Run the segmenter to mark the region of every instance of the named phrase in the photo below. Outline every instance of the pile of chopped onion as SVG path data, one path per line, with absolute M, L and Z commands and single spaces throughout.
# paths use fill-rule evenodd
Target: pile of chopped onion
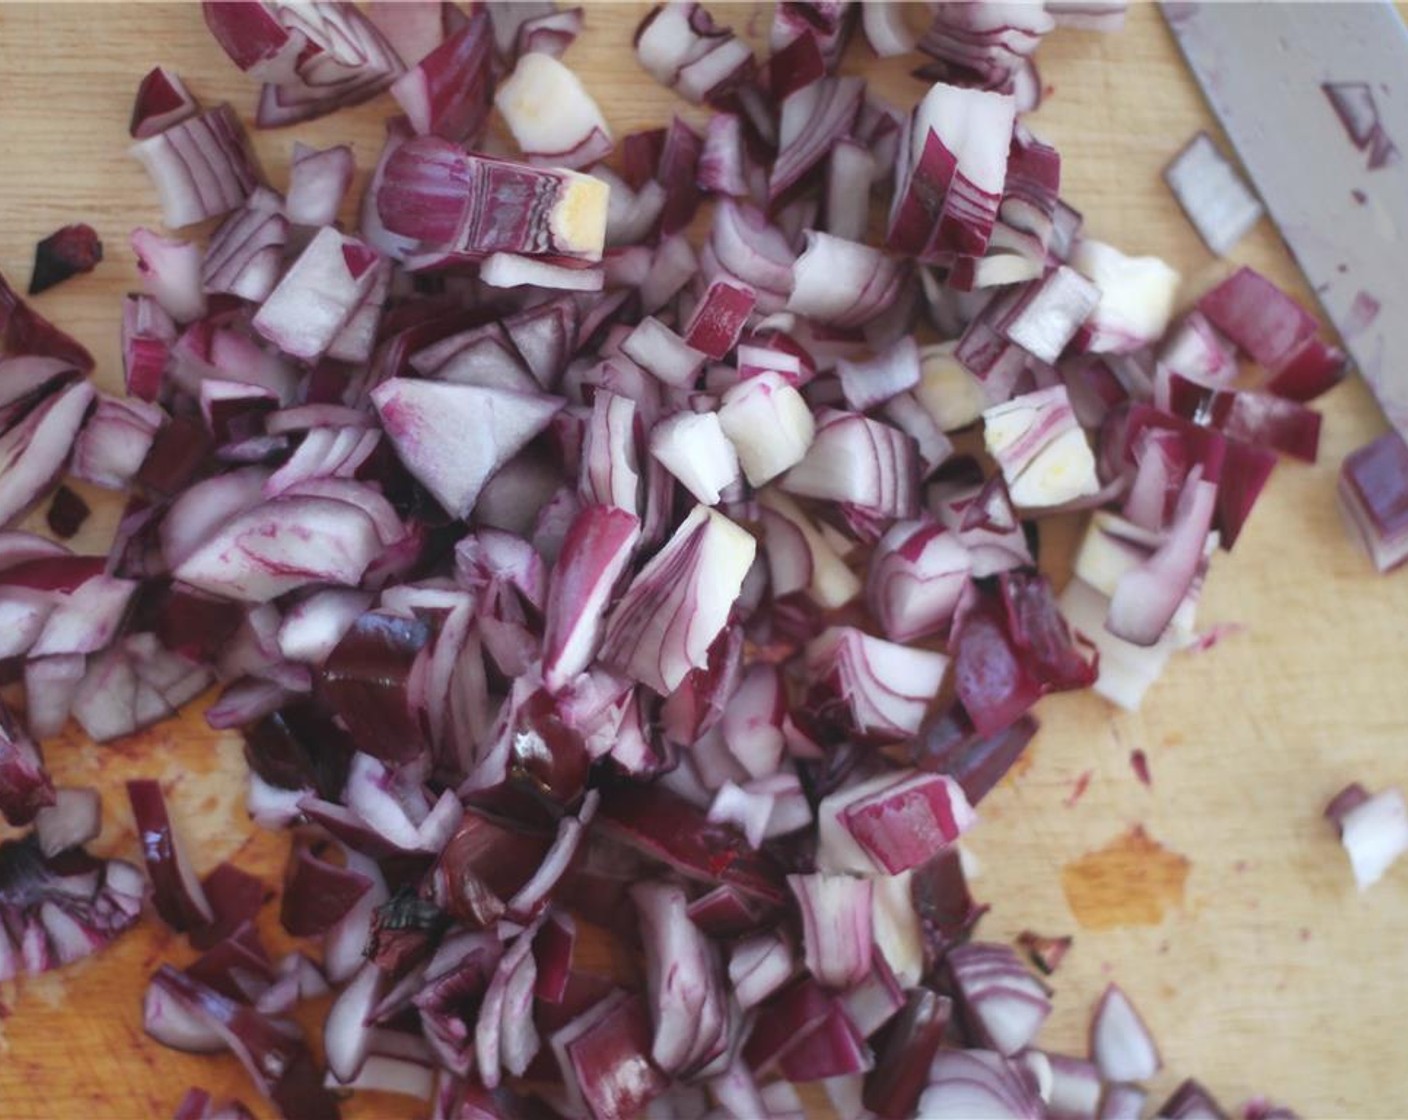
M 177 75 L 154 69 L 138 90 L 131 130 L 173 236 L 134 232 L 141 286 L 122 309 L 127 399 L 95 392 L 85 350 L 5 288 L 0 515 L 11 526 L 69 474 L 129 495 L 111 552 L 89 557 L 20 531 L 0 532 L 0 630 L 24 716 L 0 708 L 0 813 L 32 833 L 0 845 L 0 980 L 89 955 L 136 921 L 148 889 L 135 865 L 85 854 L 99 827 L 96 791 L 53 787 L 37 744 L 74 718 L 94 741 L 131 736 L 218 685 L 207 720 L 244 736 L 250 813 L 264 828 L 299 828 L 279 917 L 304 948 L 271 962 L 254 932 L 263 886 L 228 863 L 201 877 L 155 779 L 128 784 L 154 911 L 204 955 L 152 976 L 143 1012 L 149 1035 L 180 1051 L 234 1054 L 282 1116 L 322 1120 L 352 1088 L 420 1097 L 436 1116 L 801 1116 L 797 1084 L 819 1082 L 843 1116 L 1137 1116 L 1160 1053 L 1129 997 L 1112 985 L 1095 1011 L 1089 1056 L 1049 1054 L 1039 1044 L 1053 993 L 1009 945 L 982 942 L 956 845 L 1037 730 L 1034 707 L 1049 692 L 1088 688 L 1131 708 L 1194 633 L 1197 598 L 1212 553 L 1235 542 L 1279 453 L 1314 460 L 1320 417 L 1303 404 L 1341 377 L 1343 360 L 1296 303 L 1246 268 L 1178 313 L 1173 270 L 1082 236 L 1080 215 L 1060 198 L 1060 157 L 1018 118 L 1036 102 L 1035 46 L 1054 25 L 1117 27 L 1122 4 L 942 5 L 920 36 L 900 4 L 780 3 L 763 60 L 695 3 L 670 3 L 641 21 L 634 51 L 651 76 L 716 113 L 702 132 L 685 121 L 617 138 L 569 63 L 584 13 L 547 4 L 295 4 L 204 4 L 214 39 L 260 85 L 259 126 L 291 125 L 388 91 L 398 104 L 352 229 L 335 223 L 355 173 L 350 148 L 295 148 L 285 193 L 264 178 L 233 108 L 205 108 Z M 857 23 L 878 54 L 924 53 L 929 89 L 912 110 L 886 104 L 840 66 Z M 1096 510 L 1062 594 L 1035 568 L 1033 517 Z M 601 973 L 575 946 L 588 929 L 642 963 L 635 976 Z M 288 1012 L 331 989 L 320 1067 Z M 1338 816 L 1362 879 L 1392 857 L 1357 846 L 1372 799 Z M 1366 525 L 1393 528 L 1367 466 L 1348 480 Z M 1186 1082 L 1159 1115 L 1222 1115 L 1204 1088 Z M 1032 935 L 1025 947 L 1049 973 L 1071 942 Z M 193 1088 L 177 1117 L 240 1115 Z M 495 109 L 516 141 L 517 157 L 484 146 Z M 1267 370 L 1259 388 L 1230 387 L 1240 356 Z M 218 218 L 207 244 L 179 231 Z

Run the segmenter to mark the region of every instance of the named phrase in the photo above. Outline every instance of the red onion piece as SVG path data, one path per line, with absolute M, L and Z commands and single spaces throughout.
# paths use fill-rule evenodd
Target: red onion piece
M 1135 1086 L 1121 1085 L 1109 1085 L 1106 1089 L 1098 1114 L 1098 1120 L 1139 1120 L 1144 1114 L 1148 1095 L 1146 1091 Z
M 201 249 L 193 243 L 165 239 L 147 229 L 140 228 L 132 232 L 131 244 L 138 261 L 138 267 L 144 287 L 166 313 L 177 322 L 185 323 L 201 317 L 205 311 L 206 303 L 201 284 Z
M 282 271 L 284 250 L 288 233 L 288 220 L 280 212 L 277 198 L 261 188 L 251 195 L 244 208 L 233 213 L 214 234 L 201 265 L 201 279 L 203 290 L 208 293 L 228 293 L 253 302 L 263 301 L 272 292 Z
M 1045 986 L 1028 972 L 1008 946 L 971 943 L 954 948 L 947 957 L 947 966 L 963 1013 L 978 1037 L 1004 1055 L 1011 1056 L 1030 1043 L 1051 1011 L 1051 1005 Z
M 371 880 L 351 869 L 341 868 L 319 859 L 306 849 L 300 849 L 291 857 L 283 895 L 280 923 L 294 936 L 309 936 L 322 934 L 347 915 L 359 899 L 371 891 Z
M 960 597 L 972 573 L 972 559 L 956 536 L 936 523 L 922 520 L 896 523 L 884 534 L 872 555 L 866 586 L 867 603 L 888 639 L 902 643 L 933 634 L 945 633 L 958 607 Z
M 129 130 L 133 139 L 142 140 L 158 134 L 199 112 L 199 105 L 176 73 L 159 66 L 146 73 L 139 85 L 134 101 Z
M 697 500 L 706 505 L 716 505 L 724 493 L 737 483 L 740 469 L 735 446 L 726 435 L 716 412 L 695 413 L 681 412 L 659 423 L 652 430 L 650 438 L 650 454 L 675 477 Z
M 880 789 L 847 798 L 838 820 L 875 865 L 892 876 L 926 863 L 973 825 L 975 817 L 959 785 L 948 777 L 932 774 L 901 772 L 898 778 Z
M 805 249 L 795 262 L 791 290 L 786 303 L 787 310 L 838 328 L 860 326 L 874 319 L 894 303 L 904 275 L 898 262 L 877 249 L 808 229 Z
M 1060 506 L 1099 491 L 1095 460 L 1072 410 L 1069 395 L 1064 384 L 1016 397 L 983 413 L 985 446 L 1002 470 L 1012 502 L 1019 508 L 1033 509 Z
M 577 1097 L 593 1120 L 609 1120 L 635 1114 L 668 1088 L 668 1081 L 651 1063 L 648 1056 L 650 1048 L 650 1021 L 643 997 L 617 991 L 584 1012 L 550 1037 L 551 1044 L 571 1096 Z
M 146 139 L 141 139 L 130 148 L 130 154 L 145 167 L 159 195 L 165 226 L 175 229 L 227 213 L 239 206 L 263 178 L 236 113 L 228 104 L 223 105 L 183 120 Z
M 475 10 L 459 28 L 427 52 L 391 85 L 390 92 L 402 107 L 411 126 L 417 135 L 432 135 L 456 142 L 471 141 L 478 137 L 488 116 L 493 85 L 489 63 L 492 47 L 490 15 L 482 10 Z
M 1170 321 L 1174 296 L 1180 279 L 1178 274 L 1160 259 L 1151 257 L 1130 257 L 1101 242 L 1082 237 L 1071 255 L 1071 266 L 1095 284 L 1100 292 L 1099 302 L 1078 333 L 1077 344 L 1085 351 L 1107 353 L 1128 353 L 1150 344 L 1162 336 Z M 1200 309 L 1208 313 L 1200 301 Z
M 913 50 L 918 38 L 908 26 L 905 16 L 907 5 L 888 0 L 862 5 L 862 28 L 867 42 L 876 55 L 883 58 L 899 56 Z
M 375 281 L 377 252 L 364 242 L 324 226 L 292 264 L 251 321 L 252 327 L 286 353 L 310 361 L 324 352 L 351 317 Z
M 56 789 L 54 803 L 39 810 L 35 818 L 35 836 L 45 857 L 51 859 L 65 851 L 81 847 L 97 837 L 101 828 L 101 803 L 98 792 L 90 787 Z
M 1226 1120 L 1227 1114 L 1204 1086 L 1191 1077 L 1183 1081 L 1157 1111 L 1157 1115 L 1163 1120 Z
M 1399 434 L 1391 431 L 1347 456 L 1342 464 L 1337 491 L 1340 506 L 1355 534 L 1358 542 L 1380 572 L 1388 571 L 1408 557 L 1408 455 L 1408 445 Z
M 917 465 L 914 441 L 892 427 L 856 413 L 824 410 L 820 415 L 813 440 L 803 459 L 782 478 L 780 486 L 790 494 L 853 505 L 883 518 L 911 518 L 917 511 Z
M 413 381 L 398 378 L 383 383 L 371 395 L 386 431 L 406 465 L 452 516 L 467 517 L 489 477 L 540 432 L 563 404 L 559 400 L 488 388 Z M 469 448 L 477 449 L 472 457 L 464 453 Z
M 864 1106 L 882 1120 L 899 1120 L 914 1114 L 927 1080 L 930 1066 L 943 1041 L 951 1012 L 950 1000 L 925 988 L 916 988 L 909 993 L 903 1008 L 887 1033 L 875 1066 L 866 1079 L 863 1097 Z
M 695 1069 L 712 1059 L 725 1041 L 726 1014 L 716 952 L 686 915 L 686 898 L 681 888 L 645 882 L 632 888 L 631 894 L 641 921 L 654 1034 L 651 1051 L 652 1061 L 664 1071 L 672 1074 Z
M 355 158 L 350 146 L 343 144 L 320 150 L 295 142 L 290 169 L 285 213 L 290 223 L 309 227 L 328 225 L 334 221 L 355 173 Z
M 977 1115 L 1025 1120 L 1043 1115 L 1045 1111 L 1042 1101 L 1018 1066 L 1000 1054 L 984 1050 L 939 1050 L 929 1068 L 929 1083 L 918 1100 L 918 1115 L 946 1120 L 956 1120 Z
M 871 887 L 869 880 L 840 874 L 817 873 L 810 875 L 790 875 L 787 880 L 797 900 L 803 923 L 803 942 L 806 966 L 820 984 L 835 989 L 847 988 L 863 979 L 869 970 L 872 952 Z
M 601 655 L 604 664 L 615 667 L 662 694 L 673 692 L 690 670 L 705 666 L 709 647 L 723 628 L 757 548 L 753 538 L 725 517 L 698 505 L 664 546 L 635 576 L 610 618 Z
M 927 706 L 938 692 L 948 668 L 948 659 L 941 654 L 910 648 L 875 638 L 851 627 L 830 627 L 806 648 L 806 665 L 817 720 L 833 722 L 859 736 L 883 742 L 907 738 L 917 732 Z
M 51 778 L 46 770 L 37 744 L 28 738 L 7 710 L 0 708 L 0 813 L 9 824 L 19 826 L 31 823 L 39 813 L 56 804 L 56 792 Z
M 1198 308 L 1213 325 L 1256 361 L 1275 373 L 1318 333 L 1318 325 L 1313 317 L 1271 282 L 1250 268 L 1245 266 L 1200 298 Z
M 158 783 L 151 780 L 129 780 L 127 790 L 142 843 L 144 860 L 153 883 L 153 901 L 162 919 L 175 930 L 182 931 L 209 923 L 213 917 L 213 911 L 191 867 L 171 821 L 165 800 Z
M 86 382 L 79 382 L 49 397 L 0 437 L 0 463 L 6 468 L 0 479 L 0 523 L 9 524 L 38 502 L 64 467 L 86 413 L 94 398 L 94 391 Z
M 560 263 L 594 262 L 601 260 L 609 189 L 601 181 L 572 172 L 535 169 L 522 164 L 469 154 L 436 137 L 420 137 L 403 142 L 388 156 L 375 197 L 375 210 L 387 232 L 416 241 L 420 253 L 476 262 L 498 253 L 527 254 Z

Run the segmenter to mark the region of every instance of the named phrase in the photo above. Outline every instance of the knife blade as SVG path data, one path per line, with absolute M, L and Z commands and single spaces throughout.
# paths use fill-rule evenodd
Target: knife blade
M 1192 3 L 1161 0 L 1162 12 L 1205 96 L 1324 309 L 1393 426 L 1408 437 L 1408 168 L 1408 29 L 1390 0 L 1343 3 Z

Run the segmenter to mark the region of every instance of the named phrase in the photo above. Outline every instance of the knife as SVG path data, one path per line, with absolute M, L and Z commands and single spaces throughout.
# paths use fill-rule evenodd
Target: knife
M 1339 3 L 1162 2 L 1162 13 L 1204 93 L 1295 258 L 1394 428 L 1408 437 L 1408 29 L 1390 0 Z

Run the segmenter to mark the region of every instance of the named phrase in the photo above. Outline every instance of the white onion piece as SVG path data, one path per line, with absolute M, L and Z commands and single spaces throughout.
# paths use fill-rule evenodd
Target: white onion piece
M 1033 509 L 1056 507 L 1100 491 L 1094 456 L 1076 419 L 1064 384 L 1017 397 L 983 413 L 986 450 L 996 459 L 1007 482 L 1012 502 L 1020 508 Z
M 321 355 L 344 327 L 376 281 L 378 253 L 364 242 L 324 226 L 284 275 L 252 320 L 253 328 L 287 354 L 310 361 Z
M 1401 791 L 1391 787 L 1369 797 L 1342 814 L 1337 821 L 1343 846 L 1348 854 L 1358 888 L 1362 891 L 1375 884 L 1408 848 L 1408 814 Z
M 195 243 L 167 239 L 145 228 L 138 228 L 131 233 L 130 241 L 137 258 L 139 272 L 145 290 L 171 318 L 181 323 L 191 322 L 205 313 L 205 297 L 201 282 L 202 268 L 202 249 Z
M 913 391 L 915 397 L 943 432 L 953 432 L 977 422 L 988 403 L 980 381 L 954 357 L 955 342 L 925 346 L 920 352 L 921 378 Z
M 1100 289 L 1100 300 L 1078 335 L 1077 341 L 1089 352 L 1127 353 L 1152 343 L 1164 334 L 1171 317 L 1181 276 L 1161 260 L 1153 257 L 1130 257 L 1104 243 L 1084 238 L 1077 243 L 1070 264 Z
M 1199 131 L 1165 168 L 1164 178 L 1184 212 L 1211 252 L 1222 257 L 1255 226 L 1264 211 L 1256 196 L 1206 132 Z
M 697 413 L 681 412 L 656 424 L 650 433 L 650 453 L 702 504 L 712 506 L 719 502 L 723 492 L 737 482 L 740 468 L 735 446 L 725 434 L 718 414 L 711 412 Z
M 760 487 L 801 462 L 812 444 L 815 428 L 813 417 L 800 393 L 779 374 L 765 371 L 732 387 L 724 395 L 717 416 L 724 432 L 735 447 L 744 473 L 751 485 Z
M 550 55 L 535 52 L 521 56 L 512 74 L 499 85 L 493 99 L 516 142 L 531 163 L 576 169 L 595 163 L 612 150 L 610 128 L 597 105 L 574 72 Z
M 843 990 L 861 981 L 869 971 L 873 948 L 871 880 L 848 875 L 819 872 L 808 875 L 788 875 L 788 884 L 796 898 L 803 925 L 803 946 L 807 968 L 821 985 Z
M 502 390 L 395 378 L 380 385 L 371 396 L 385 429 L 406 466 L 453 516 L 465 517 L 470 512 L 489 477 L 545 428 L 562 404 L 559 399 L 529 395 Z
M 1112 983 L 1106 989 L 1095 1010 L 1091 1024 L 1090 1051 L 1104 1079 L 1115 1082 L 1140 1082 L 1152 1078 L 1162 1065 L 1152 1034 L 1120 987 Z

